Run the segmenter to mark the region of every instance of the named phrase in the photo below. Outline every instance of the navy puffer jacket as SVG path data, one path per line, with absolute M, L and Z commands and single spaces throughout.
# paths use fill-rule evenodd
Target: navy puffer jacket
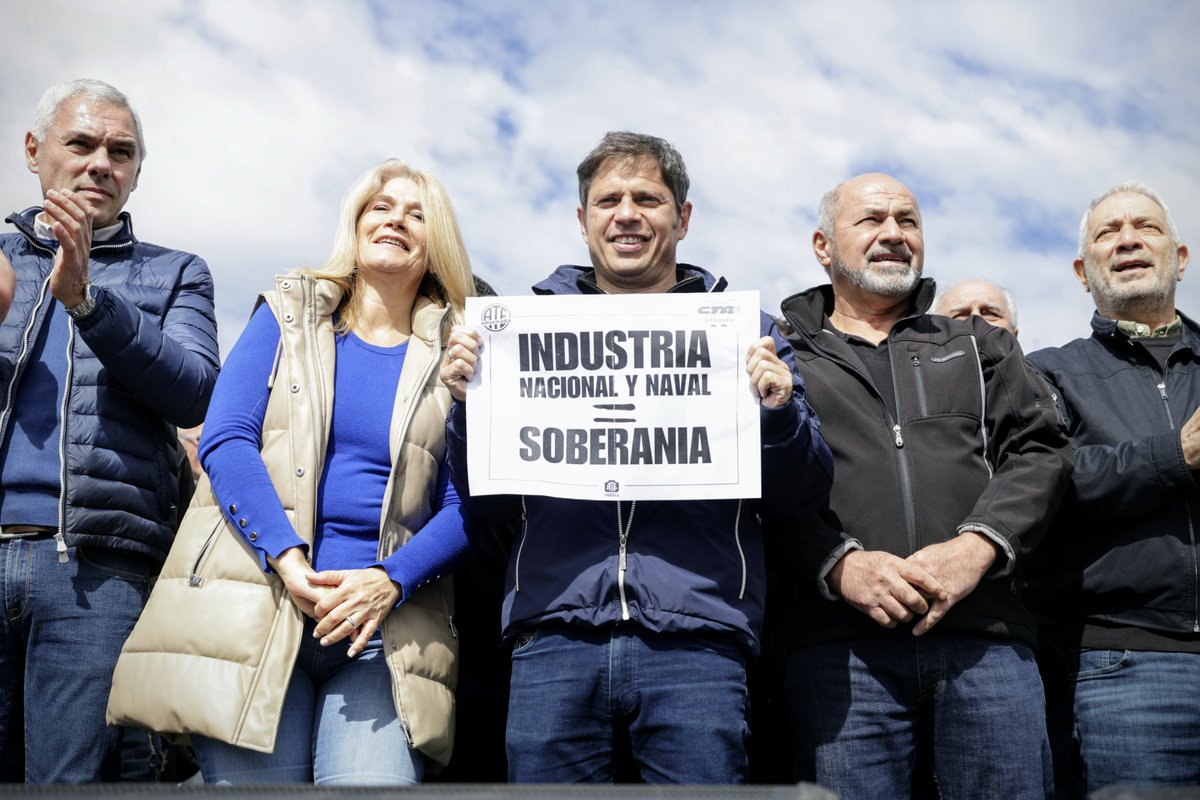
M 133 234 L 129 214 L 120 214 L 124 229 L 109 241 L 92 244 L 88 277 L 97 289 L 97 308 L 91 315 L 71 325 L 68 374 L 60 377 L 66 391 L 59 455 L 61 467 L 59 525 L 68 546 L 88 544 L 140 552 L 161 561 L 169 549 L 177 516 L 177 443 L 175 426 L 190 427 L 203 421 L 219 367 L 212 280 L 206 263 L 197 256 L 141 242 Z M 28 368 L 29 346 L 48 316 L 51 300 L 48 283 L 58 242 L 37 239 L 32 226 L 40 207 L 7 217 L 19 233 L 0 235 L 0 248 L 12 263 L 18 280 L 14 300 L 0 331 L 0 436 L 6 436 L 17 386 Z

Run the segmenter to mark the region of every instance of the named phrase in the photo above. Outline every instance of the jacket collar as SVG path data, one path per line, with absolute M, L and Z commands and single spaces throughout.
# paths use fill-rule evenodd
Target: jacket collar
M 440 347 L 443 340 L 444 325 L 450 314 L 450 305 L 440 305 L 432 299 L 424 295 L 419 295 L 415 301 L 411 323 L 413 336 L 428 343 L 433 347 Z
M 1094 312 L 1091 322 L 1094 337 L 1103 341 L 1115 342 L 1120 340 L 1131 341 L 1128 336 L 1119 329 L 1116 321 Z M 1182 323 L 1182 331 L 1180 339 L 1180 344 L 1188 348 L 1200 358 L 1200 326 L 1183 312 L 1175 309 Z
M 441 346 L 443 325 L 450 312 L 450 307 L 441 305 L 425 295 L 418 295 L 414 303 L 411 320 L 413 336 L 433 346 Z M 333 281 L 321 278 L 314 278 L 308 273 L 300 273 L 301 278 L 312 281 L 313 311 L 318 318 L 331 316 L 337 308 L 344 294 L 343 289 Z
M 831 284 L 823 284 L 793 295 L 785 299 L 781 305 L 781 310 L 791 324 L 812 335 L 820 331 L 824 326 L 826 319 L 834 308 L 834 296 Z M 936 284 L 932 278 L 921 278 L 910 298 L 911 308 L 905 319 L 927 314 L 936 295 Z
M 568 264 L 559 266 L 551 275 L 532 287 L 535 294 L 599 294 L 603 292 L 595 282 L 595 273 L 594 268 Z M 727 287 L 727 281 L 723 278 L 718 278 L 703 268 L 680 262 L 677 266 L 678 281 L 668 292 L 721 292 Z
M 45 209 L 35 206 L 20 212 L 14 212 L 5 219 L 12 225 L 35 247 L 44 251 L 54 251 L 57 247 L 57 242 L 40 238 L 36 234 L 34 228 L 34 219 Z M 109 240 L 102 242 L 92 242 L 91 253 L 108 252 L 132 248 L 138 241 L 133 232 L 130 213 L 122 211 L 117 218 L 122 224 L 122 229 Z

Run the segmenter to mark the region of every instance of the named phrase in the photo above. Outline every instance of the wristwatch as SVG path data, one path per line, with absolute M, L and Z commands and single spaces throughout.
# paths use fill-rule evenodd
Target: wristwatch
M 72 307 L 65 309 L 71 318 L 78 320 L 86 317 L 94 311 L 96 306 L 96 291 L 94 287 L 91 283 L 86 283 L 84 290 L 84 299 L 78 304 Z

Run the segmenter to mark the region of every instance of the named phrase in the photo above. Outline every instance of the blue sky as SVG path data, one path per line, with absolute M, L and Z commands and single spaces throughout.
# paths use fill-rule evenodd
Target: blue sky
M 37 203 L 37 181 L 24 166 L 21 144 L 40 92 L 52 82 L 83 76 L 102 78 L 124 90 L 142 113 L 150 154 L 128 208 L 141 238 L 204 255 L 215 277 L 223 354 L 231 347 L 258 293 L 276 272 L 318 264 L 327 256 L 341 193 L 360 172 L 392 154 L 437 174 L 451 192 L 476 270 L 504 292 L 522 293 L 559 263 L 588 260 L 575 218 L 575 165 L 608 129 L 630 129 L 661 135 L 677 145 L 689 165 L 695 211 L 679 257 L 728 276 L 734 289 L 760 289 L 764 307 L 774 312 L 783 296 L 826 280 L 809 247 L 821 193 L 864 169 L 883 169 L 908 183 L 923 206 L 927 273 L 944 285 L 969 277 L 989 277 L 1012 289 L 1020 309 L 1022 341 L 1031 350 L 1087 334 L 1092 304 L 1071 273 L 1079 218 L 1090 199 L 1114 183 L 1134 177 L 1158 189 L 1171 207 L 1183 241 L 1200 249 L 1200 4 L 1189 2 L 800 2 L 383 2 L 77 2 L 0 0 L 7 30 L 0 66 L 0 200 L 7 211 Z M 1200 264 L 1180 285 L 1179 307 L 1200 316 Z

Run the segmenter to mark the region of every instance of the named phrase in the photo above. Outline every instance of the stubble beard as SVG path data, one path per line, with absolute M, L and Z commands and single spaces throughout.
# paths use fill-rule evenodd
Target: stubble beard
M 906 248 L 902 251 L 888 251 L 906 254 L 910 259 L 903 269 L 891 269 L 884 271 L 872 268 L 869 253 L 867 266 L 860 270 L 848 268 L 835 249 L 831 253 L 831 272 L 836 274 L 844 281 L 870 294 L 884 297 L 895 298 L 905 297 L 912 293 L 919 281 L 921 272 L 912 262 L 912 253 Z
M 1138 319 L 1173 302 L 1175 281 L 1174 277 L 1178 268 L 1178 253 L 1173 250 L 1169 256 L 1168 271 L 1156 271 L 1151 280 L 1142 279 L 1129 282 L 1111 282 L 1112 275 L 1106 268 L 1088 257 L 1084 259 L 1085 273 L 1089 288 L 1095 297 L 1098 310 L 1105 316 L 1116 319 Z

